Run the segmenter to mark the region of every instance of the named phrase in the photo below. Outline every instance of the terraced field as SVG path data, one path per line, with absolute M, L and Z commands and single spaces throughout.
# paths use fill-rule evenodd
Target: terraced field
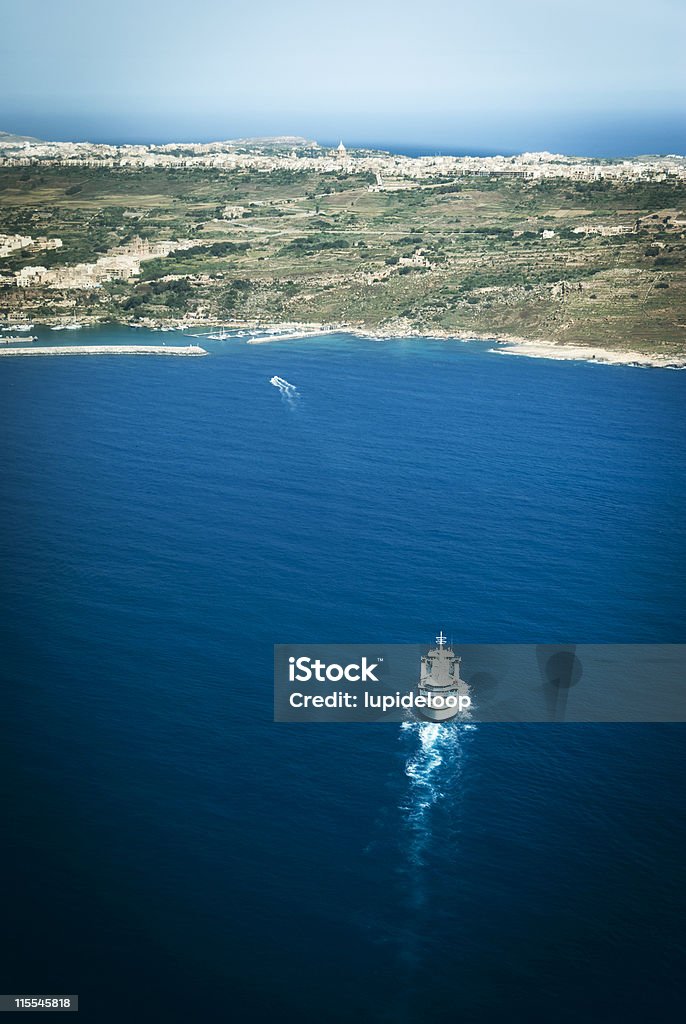
M 48 251 L 24 249 L 0 259 L 0 315 L 5 320 L 23 316 L 49 321 L 70 318 L 148 323 L 189 318 L 211 322 L 342 322 L 367 329 L 473 332 L 684 355 L 686 345 L 686 187 L 673 180 L 654 183 L 575 182 L 551 178 L 538 183 L 506 178 L 437 178 L 427 183 L 397 182 L 387 190 L 370 190 L 370 176 L 352 173 L 232 172 L 207 170 L 93 170 L 48 166 L 0 169 L 0 233 L 62 238 L 63 247 Z M 144 263 L 139 276 L 127 281 L 109 281 L 94 289 L 17 288 L 12 274 L 24 266 L 66 267 L 91 260 L 137 239 L 193 239 L 192 248 Z

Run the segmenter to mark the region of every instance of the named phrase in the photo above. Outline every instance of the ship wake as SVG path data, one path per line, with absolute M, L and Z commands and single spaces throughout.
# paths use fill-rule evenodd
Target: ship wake
M 436 954 L 432 924 L 434 915 L 444 913 L 446 896 L 454 898 L 455 863 L 459 859 L 463 821 L 462 803 L 468 772 L 469 751 L 478 726 L 464 721 L 433 722 L 408 720 L 402 723 L 398 735 L 402 753 L 399 759 L 400 772 L 394 774 L 391 786 L 396 795 L 393 808 L 379 825 L 387 835 L 388 851 L 384 850 L 385 841 L 371 843 L 367 851 L 396 865 L 397 899 L 386 900 L 388 914 L 373 922 L 383 942 L 392 946 L 398 961 L 399 981 L 387 1019 L 397 1021 L 421 1019 L 420 1009 L 427 973 L 431 973 Z
M 296 404 L 300 396 L 297 387 L 280 376 L 274 375 L 268 382 L 273 386 L 281 393 L 282 397 L 287 404 L 292 407 Z
M 404 722 L 401 728 L 401 743 L 411 746 L 403 765 L 407 782 L 400 808 L 403 821 L 403 862 L 404 890 L 410 915 L 400 937 L 400 954 L 405 968 L 418 969 L 423 962 L 425 935 L 422 923 L 431 899 L 430 885 L 434 874 L 440 875 L 440 864 L 449 846 L 451 859 L 455 854 L 455 845 L 459 840 L 462 793 L 470 734 L 476 730 L 476 725 L 463 723 Z
M 409 863 L 417 868 L 425 867 L 432 831 L 432 818 L 435 806 L 449 795 L 453 806 L 459 800 L 465 753 L 466 735 L 477 727 L 473 725 L 459 723 L 405 722 L 401 727 L 403 739 L 410 738 L 414 748 L 409 754 L 405 763 L 405 774 L 408 780 L 408 787 L 402 809 L 409 842 L 407 849 Z

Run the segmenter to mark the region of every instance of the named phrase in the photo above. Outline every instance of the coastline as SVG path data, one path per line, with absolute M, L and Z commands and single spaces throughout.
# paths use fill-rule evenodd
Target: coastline
M 580 345 L 555 343 L 519 339 L 506 342 L 500 342 L 499 347 L 489 350 L 498 354 L 568 361 L 578 361 L 595 362 L 605 364 L 668 369 L 686 369 L 686 355 L 665 356 L 657 354 L 651 354 L 628 350 L 616 350 Z
M 644 353 L 626 349 L 609 349 L 598 346 L 561 343 L 539 339 L 532 339 L 496 332 L 487 334 L 465 331 L 433 331 L 429 333 L 415 330 L 382 332 L 371 332 L 354 330 L 349 333 L 375 340 L 385 340 L 391 338 L 420 337 L 459 342 L 476 341 L 498 346 L 489 350 L 496 354 L 525 356 L 532 358 L 543 358 L 567 361 L 582 361 L 606 364 L 678 369 L 686 369 L 686 353 L 667 356 L 656 353 Z
M 497 331 L 481 333 L 475 331 L 412 328 L 403 322 L 372 328 L 359 323 L 271 322 L 226 320 L 221 322 L 204 318 L 185 318 L 176 320 L 146 320 L 140 323 L 117 321 L 109 322 L 134 330 L 140 328 L 163 332 L 182 332 L 186 337 L 200 340 L 201 336 L 189 333 L 201 329 L 255 332 L 258 336 L 247 338 L 247 344 L 267 344 L 277 341 L 302 340 L 341 333 L 372 341 L 401 340 L 411 338 L 466 342 L 476 341 L 490 344 L 495 354 L 566 361 L 584 361 L 602 364 L 669 369 L 686 369 L 686 352 L 677 352 L 671 355 L 563 342 L 519 336 Z M 115 354 L 114 349 L 123 348 L 121 354 L 149 354 L 196 355 L 207 354 L 204 349 L 194 352 L 155 346 L 86 346 L 78 348 L 95 349 L 96 353 L 74 351 L 78 347 L 70 346 L 71 354 Z M 63 347 L 40 348 L 0 350 L 0 355 L 27 355 L 66 354 Z M 73 318 L 50 318 L 42 325 L 54 330 L 74 330 Z M 87 328 L 106 326 L 102 321 L 84 319 L 80 327 Z M 16 338 L 17 342 L 30 339 Z
M 609 349 L 598 346 L 560 343 L 499 333 L 483 334 L 467 331 L 418 330 L 402 328 L 367 329 L 345 324 L 323 326 L 303 324 L 288 326 L 288 333 L 251 339 L 250 344 L 263 344 L 278 340 L 300 339 L 334 333 L 347 333 L 363 339 L 380 341 L 413 338 L 466 342 L 476 341 L 497 346 L 489 350 L 497 354 L 521 356 L 569 361 L 584 361 L 604 364 L 676 369 L 686 369 L 686 353 L 669 356 L 626 349 Z

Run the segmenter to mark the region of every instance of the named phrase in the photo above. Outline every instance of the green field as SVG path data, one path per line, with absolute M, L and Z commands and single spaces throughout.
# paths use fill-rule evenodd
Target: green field
M 0 169 L 0 233 L 62 238 L 63 249 L 45 252 L 21 251 L 0 259 L 0 314 L 5 320 L 21 313 L 40 320 L 64 317 L 131 322 L 177 319 L 187 313 L 210 322 L 331 322 L 375 329 L 408 329 L 502 334 L 667 354 L 686 353 L 686 185 L 673 179 L 655 183 L 576 182 L 559 178 L 539 182 L 502 178 L 442 178 L 420 185 L 410 181 L 397 191 L 370 191 L 370 175 L 279 171 L 268 173 L 209 170 L 95 170 L 47 166 Z M 90 261 L 138 236 L 152 240 L 192 238 L 194 249 L 143 264 L 140 278 L 85 291 L 17 288 L 7 280 L 12 271 L 31 264 L 52 267 Z M 574 234 L 580 225 L 625 226 L 631 230 L 619 235 Z M 552 238 L 542 238 L 544 228 L 556 232 Z M 415 256 L 420 266 L 402 262 Z

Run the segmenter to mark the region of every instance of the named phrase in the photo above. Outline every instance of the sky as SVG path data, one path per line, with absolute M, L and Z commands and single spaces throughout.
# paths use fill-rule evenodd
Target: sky
M 317 139 L 452 152 L 513 152 L 536 149 L 595 155 L 686 151 L 686 0 L 372 0 L 116 0 L 0 0 L 0 130 L 54 139 L 88 139 L 92 141 L 191 141 L 269 134 L 295 134 Z

